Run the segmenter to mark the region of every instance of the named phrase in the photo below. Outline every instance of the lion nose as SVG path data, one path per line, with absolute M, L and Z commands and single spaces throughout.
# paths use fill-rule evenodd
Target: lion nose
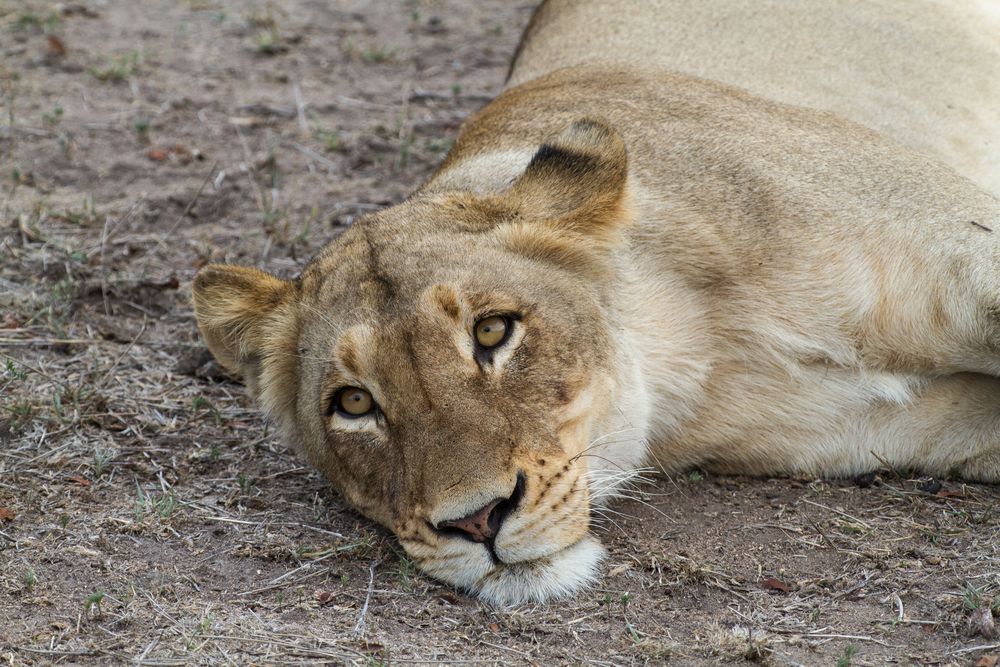
M 514 510 L 523 494 L 524 480 L 523 474 L 519 473 L 513 493 L 507 498 L 498 498 L 491 501 L 478 510 L 464 517 L 454 520 L 442 521 L 437 527 L 439 531 L 446 532 L 454 531 L 475 542 L 484 543 L 491 542 L 499 532 L 504 521 Z
M 493 539 L 498 533 L 504 519 L 509 512 L 497 511 L 498 507 L 505 501 L 501 498 L 492 501 L 479 510 L 465 517 L 455 520 L 441 522 L 438 529 L 452 529 L 463 532 L 465 536 L 476 542 L 487 542 Z

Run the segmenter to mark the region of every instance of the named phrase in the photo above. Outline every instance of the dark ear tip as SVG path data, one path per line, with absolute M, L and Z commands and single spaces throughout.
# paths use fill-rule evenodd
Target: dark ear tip
M 627 151 L 623 140 L 619 133 L 604 121 L 595 118 L 585 117 L 575 121 L 551 139 L 542 144 L 529 165 L 527 172 L 554 169 L 581 176 L 585 173 L 624 173 L 627 168 Z
M 576 132 L 592 134 L 605 137 L 615 134 L 614 130 L 605 122 L 602 120 L 590 117 L 585 117 L 573 122 L 570 129 Z
M 193 282 L 193 291 L 198 292 L 202 292 L 216 285 L 220 280 L 232 275 L 232 267 L 220 264 L 208 264 L 198 270 Z
M 251 290 L 263 284 L 271 286 L 278 285 L 284 286 L 288 282 L 269 273 L 255 268 L 229 264 L 208 264 L 197 271 L 192 288 L 196 291 L 201 291 L 221 286 L 239 289 Z
M 574 146 L 596 152 L 605 152 L 609 150 L 624 150 L 624 144 L 619 134 L 607 123 L 599 119 L 587 117 L 574 122 L 555 139 L 557 143 L 568 146 Z
M 591 118 L 582 118 L 575 121 L 550 140 L 541 145 L 529 164 L 526 173 L 554 170 L 572 174 L 574 178 L 597 173 L 624 173 L 627 167 L 627 155 L 624 142 L 619 133 L 602 120 Z

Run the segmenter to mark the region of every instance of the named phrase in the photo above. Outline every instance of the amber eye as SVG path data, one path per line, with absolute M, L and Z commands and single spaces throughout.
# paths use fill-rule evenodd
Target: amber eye
M 492 316 L 481 319 L 477 322 L 474 328 L 475 338 L 479 346 L 486 349 L 494 348 L 506 341 L 511 329 L 511 323 L 510 318 L 502 316 Z
M 352 418 L 356 418 L 361 417 L 369 413 L 373 410 L 375 405 L 371 394 L 363 389 L 356 387 L 344 387 L 335 394 L 333 401 L 333 407 L 336 412 L 345 417 Z

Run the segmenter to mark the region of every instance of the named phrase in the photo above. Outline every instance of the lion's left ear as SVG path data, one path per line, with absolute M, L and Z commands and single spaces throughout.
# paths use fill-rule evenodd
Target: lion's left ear
M 207 265 L 199 271 L 193 284 L 193 298 L 197 323 L 208 347 L 221 365 L 243 376 L 251 392 L 268 414 L 279 414 L 289 398 L 288 387 L 295 386 L 293 372 L 298 334 L 293 305 L 296 292 L 296 284 L 256 269 L 236 265 Z M 285 395 L 275 393 L 274 387 L 287 387 L 277 390 Z
M 551 226 L 588 237 L 610 240 L 627 218 L 625 200 L 628 171 L 626 148 L 619 134 L 603 122 L 591 119 L 583 119 L 575 122 L 555 137 L 540 146 L 523 173 L 506 193 L 523 217 L 541 219 Z

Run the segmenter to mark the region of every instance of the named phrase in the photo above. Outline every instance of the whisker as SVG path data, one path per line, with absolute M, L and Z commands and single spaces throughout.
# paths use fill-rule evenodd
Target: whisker
M 606 532 L 610 532 L 612 526 L 622 534 L 627 535 L 625 531 L 618 523 L 606 518 L 591 517 L 591 527 L 599 529 Z
M 608 487 L 612 486 L 629 487 L 635 487 L 639 485 L 650 485 L 654 483 L 656 479 L 646 477 L 642 471 L 617 471 L 612 473 L 600 474 L 606 471 L 594 471 L 595 475 L 589 476 L 592 486 Z
M 628 471 L 628 469 L 621 466 L 621 465 L 614 461 L 605 457 L 595 454 L 577 454 L 571 461 L 571 462 L 580 457 L 584 456 L 601 460 L 606 462 L 622 471 Z
M 636 486 L 642 484 L 651 484 L 654 480 L 643 475 L 656 472 L 656 468 L 644 468 L 631 471 L 617 472 L 615 471 L 592 475 L 590 486 L 592 501 L 601 501 L 613 499 L 618 499 L 630 501 L 646 506 L 658 514 L 675 523 L 676 519 L 668 515 L 643 497 L 651 494 L 641 492 Z M 611 512 L 606 506 L 601 506 L 599 510 Z M 605 471 L 591 471 L 595 473 L 600 473 Z M 665 496 L 668 494 L 656 494 Z
M 603 522 L 612 524 L 613 525 L 621 530 L 623 530 L 622 526 L 619 524 L 611 514 L 601 511 L 595 508 L 592 513 L 593 518 L 597 519 Z M 630 517 L 624 517 L 627 518 L 632 518 Z
M 627 427 L 619 430 L 608 432 L 592 440 L 588 448 L 598 444 L 603 440 L 609 437 L 622 434 L 631 431 L 638 430 L 633 427 Z
M 612 497 L 626 497 L 631 498 L 633 493 L 638 495 L 639 491 L 633 487 L 628 486 L 630 482 L 626 479 L 621 480 L 600 480 L 589 487 L 593 499 L 597 500 Z
M 623 527 L 616 521 L 607 515 L 592 508 L 591 521 L 597 520 L 599 522 L 606 522 L 611 524 L 623 534 L 627 534 Z
M 611 444 L 618 444 L 629 441 L 625 439 L 612 442 L 601 442 L 613 436 L 636 430 L 635 428 L 629 427 L 630 428 L 621 429 L 607 433 L 593 440 L 580 452 L 570 459 L 571 462 L 595 448 Z
M 667 514 L 651 503 L 641 498 L 636 497 L 632 497 L 627 499 L 647 507 L 664 518 L 674 523 L 677 523 L 677 519 Z
M 596 469 L 589 469 L 580 475 L 595 479 L 610 479 L 617 478 L 626 479 L 634 476 L 643 474 L 642 469 L 626 469 L 618 470 Z
M 621 517 L 625 519 L 636 519 L 637 517 L 633 514 L 611 509 L 606 507 L 601 507 L 596 510 L 597 513 L 603 516 L 613 515 Z

